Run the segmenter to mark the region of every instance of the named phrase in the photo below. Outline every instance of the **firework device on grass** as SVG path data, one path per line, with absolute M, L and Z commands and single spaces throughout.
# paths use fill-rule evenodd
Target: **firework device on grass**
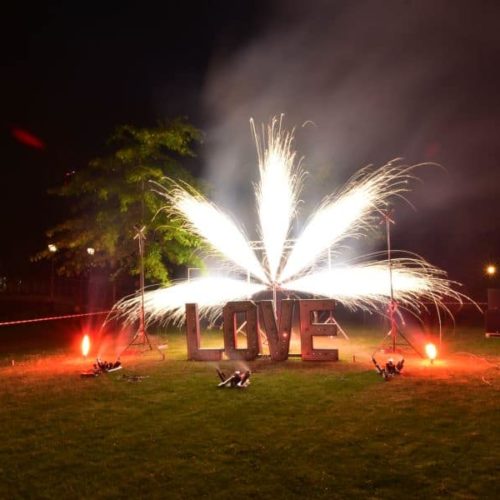
M 374 365 L 376 370 L 384 379 L 386 381 L 395 376 L 401 374 L 404 366 L 404 358 L 403 358 L 395 364 L 392 358 L 388 359 L 384 367 L 380 366 L 374 356 L 372 356 L 372 361 Z
M 114 362 L 110 362 L 104 361 L 97 357 L 92 369 L 85 371 L 81 373 L 81 377 L 95 377 L 103 373 L 108 373 L 120 370 L 122 369 L 122 364 L 118 359 Z
M 250 383 L 250 377 L 251 373 L 249 369 L 244 372 L 237 370 L 230 376 L 228 378 L 221 370 L 217 369 L 218 375 L 221 381 L 218 385 L 219 388 L 243 388 L 247 387 Z

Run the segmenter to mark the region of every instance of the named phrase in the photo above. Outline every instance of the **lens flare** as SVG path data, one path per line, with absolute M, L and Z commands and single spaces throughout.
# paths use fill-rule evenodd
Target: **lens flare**
M 82 339 L 81 346 L 81 351 L 83 356 L 86 357 L 88 354 L 90 350 L 90 339 L 88 334 L 85 334 Z

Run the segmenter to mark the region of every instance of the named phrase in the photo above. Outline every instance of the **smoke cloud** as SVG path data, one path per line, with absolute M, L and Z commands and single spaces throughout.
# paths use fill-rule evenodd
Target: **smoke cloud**
M 242 48 L 219 60 L 215 54 L 206 82 L 205 104 L 209 119 L 208 138 L 207 176 L 215 188 L 214 199 L 243 221 L 248 233 L 254 238 L 255 216 L 252 185 L 257 175 L 255 147 L 250 133 L 249 117 L 266 124 L 273 115 L 284 113 L 286 126 L 296 126 L 296 145 L 309 175 L 303 197 L 305 202 L 301 220 L 305 220 L 324 195 L 339 187 L 359 168 L 368 164 L 381 165 L 396 157 L 403 157 L 407 163 L 437 162 L 446 168 L 422 168 L 415 173 L 424 182 L 416 184 L 409 198 L 419 210 L 415 213 L 407 206 L 397 207 L 396 243 L 405 248 L 420 253 L 464 280 L 463 265 L 456 257 L 458 244 L 467 253 L 473 251 L 468 240 L 494 231 L 491 222 L 476 213 L 493 207 L 500 178 L 497 162 L 500 146 L 496 139 L 500 123 L 500 99 L 497 95 L 500 73 L 494 64 L 500 47 L 500 37 L 496 24 L 498 8 L 491 2 L 432 1 L 294 1 L 278 0 L 263 14 L 261 32 Z M 487 244 L 480 248 L 478 259 L 485 258 L 490 250 Z

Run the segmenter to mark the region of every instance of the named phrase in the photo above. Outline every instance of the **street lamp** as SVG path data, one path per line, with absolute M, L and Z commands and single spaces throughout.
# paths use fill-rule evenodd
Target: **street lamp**
M 493 264 L 490 264 L 486 266 L 485 271 L 488 276 L 492 277 L 496 275 L 497 271 L 497 267 Z
M 90 303 L 91 282 L 92 274 L 93 259 L 95 252 L 95 248 L 91 247 L 86 247 L 86 253 L 88 254 L 87 269 L 86 268 L 87 274 L 87 294 L 86 298 L 87 302 L 87 307 L 89 307 Z M 85 287 L 85 279 L 83 279 L 81 284 Z M 85 278 L 85 274 L 84 276 L 83 278 Z
M 48 249 L 51 254 L 53 254 L 51 260 L 51 271 L 50 292 L 50 296 L 52 303 L 54 299 L 54 286 L 55 282 L 54 261 L 54 255 L 57 251 L 58 249 L 56 245 L 51 243 L 52 244 L 48 244 Z

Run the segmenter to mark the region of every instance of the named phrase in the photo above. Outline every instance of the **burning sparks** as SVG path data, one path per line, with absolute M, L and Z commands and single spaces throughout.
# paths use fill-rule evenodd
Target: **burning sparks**
M 231 262 L 240 269 L 251 274 L 264 283 L 269 282 L 263 269 L 244 234 L 233 221 L 213 204 L 198 193 L 193 193 L 180 186 L 173 186 L 171 190 L 159 192 L 171 203 L 173 213 L 185 221 L 187 228 L 198 235 L 206 241 L 224 257 L 227 261 Z
M 410 167 L 403 167 L 391 162 L 374 173 L 365 168 L 350 181 L 344 191 L 338 194 L 333 194 L 326 198 L 314 214 L 293 248 L 280 277 L 283 281 L 289 279 L 309 266 L 314 264 L 323 252 L 330 248 L 334 248 L 343 239 L 361 234 L 368 226 L 371 220 L 370 216 L 385 207 L 387 201 L 391 196 L 400 195 L 408 190 L 407 184 L 410 177 L 409 173 Z
M 228 301 L 247 299 L 264 290 L 281 290 L 286 293 L 300 292 L 332 298 L 350 308 L 374 309 L 378 306 L 387 304 L 391 294 L 387 261 L 374 261 L 358 264 L 333 265 L 325 262 L 325 253 L 336 249 L 345 239 L 363 236 L 392 198 L 401 197 L 407 192 L 412 168 L 393 161 L 378 169 L 364 168 L 349 181 L 345 188 L 325 198 L 292 245 L 289 236 L 294 218 L 298 211 L 303 174 L 292 147 L 293 133 L 282 131 L 282 120 L 274 119 L 268 127 L 263 129 L 261 138 L 251 120 L 252 130 L 256 141 L 260 180 L 255 190 L 259 223 L 258 227 L 263 255 L 259 258 L 246 235 L 228 215 L 190 187 L 170 182 L 168 189 L 157 184 L 157 192 L 167 199 L 166 211 L 183 222 L 186 228 L 201 237 L 218 256 L 224 266 L 240 272 L 242 278 L 207 277 L 179 283 L 167 288 L 146 292 L 145 297 L 145 309 L 148 320 L 183 322 L 185 303 L 198 303 L 201 316 L 213 319 L 219 315 L 221 306 Z M 461 295 L 452 289 L 453 284 L 445 279 L 445 273 L 418 257 L 392 259 L 393 290 L 395 299 L 405 308 L 416 311 L 427 301 L 443 307 L 442 298 L 448 297 L 461 302 Z M 115 307 L 115 313 L 126 317 L 131 321 L 136 318 L 140 302 L 140 296 L 120 301 Z
M 286 284 L 288 288 L 319 296 L 334 297 L 348 307 L 374 309 L 379 303 L 387 301 L 390 296 L 390 283 L 388 277 L 388 261 L 380 261 L 334 268 L 308 274 Z M 415 310 L 418 305 L 419 297 L 426 297 L 433 301 L 439 301 L 441 297 L 449 292 L 449 282 L 442 277 L 443 273 L 424 261 L 417 259 L 393 259 L 392 266 L 393 290 L 395 299 L 402 305 Z
M 267 289 L 266 285 L 254 283 L 248 283 L 247 281 L 222 277 L 207 277 L 205 278 L 195 278 L 188 282 L 182 282 L 170 287 L 163 288 L 145 293 L 145 301 L 144 305 L 149 321 L 165 319 L 165 308 L 168 303 L 168 319 L 180 324 L 184 318 L 186 303 L 198 303 L 200 316 L 206 317 L 212 321 L 216 318 L 221 307 L 228 301 L 243 300 Z M 133 316 L 136 305 L 136 298 L 117 304 L 120 310 L 131 307 L 130 311 Z
M 82 339 L 81 346 L 82 355 L 86 358 L 90 350 L 90 339 L 88 334 L 85 334 Z
M 265 248 L 268 265 L 268 275 L 271 282 L 275 282 L 282 259 L 292 220 L 296 212 L 302 176 L 299 168 L 295 163 L 296 154 L 291 148 L 293 137 L 292 133 L 282 133 L 281 128 L 282 124 L 281 120 L 274 119 L 267 130 L 267 148 L 264 130 L 260 142 L 252 119 L 251 124 L 258 152 L 258 161 L 261 179 L 257 187 L 256 192 L 261 238 Z

